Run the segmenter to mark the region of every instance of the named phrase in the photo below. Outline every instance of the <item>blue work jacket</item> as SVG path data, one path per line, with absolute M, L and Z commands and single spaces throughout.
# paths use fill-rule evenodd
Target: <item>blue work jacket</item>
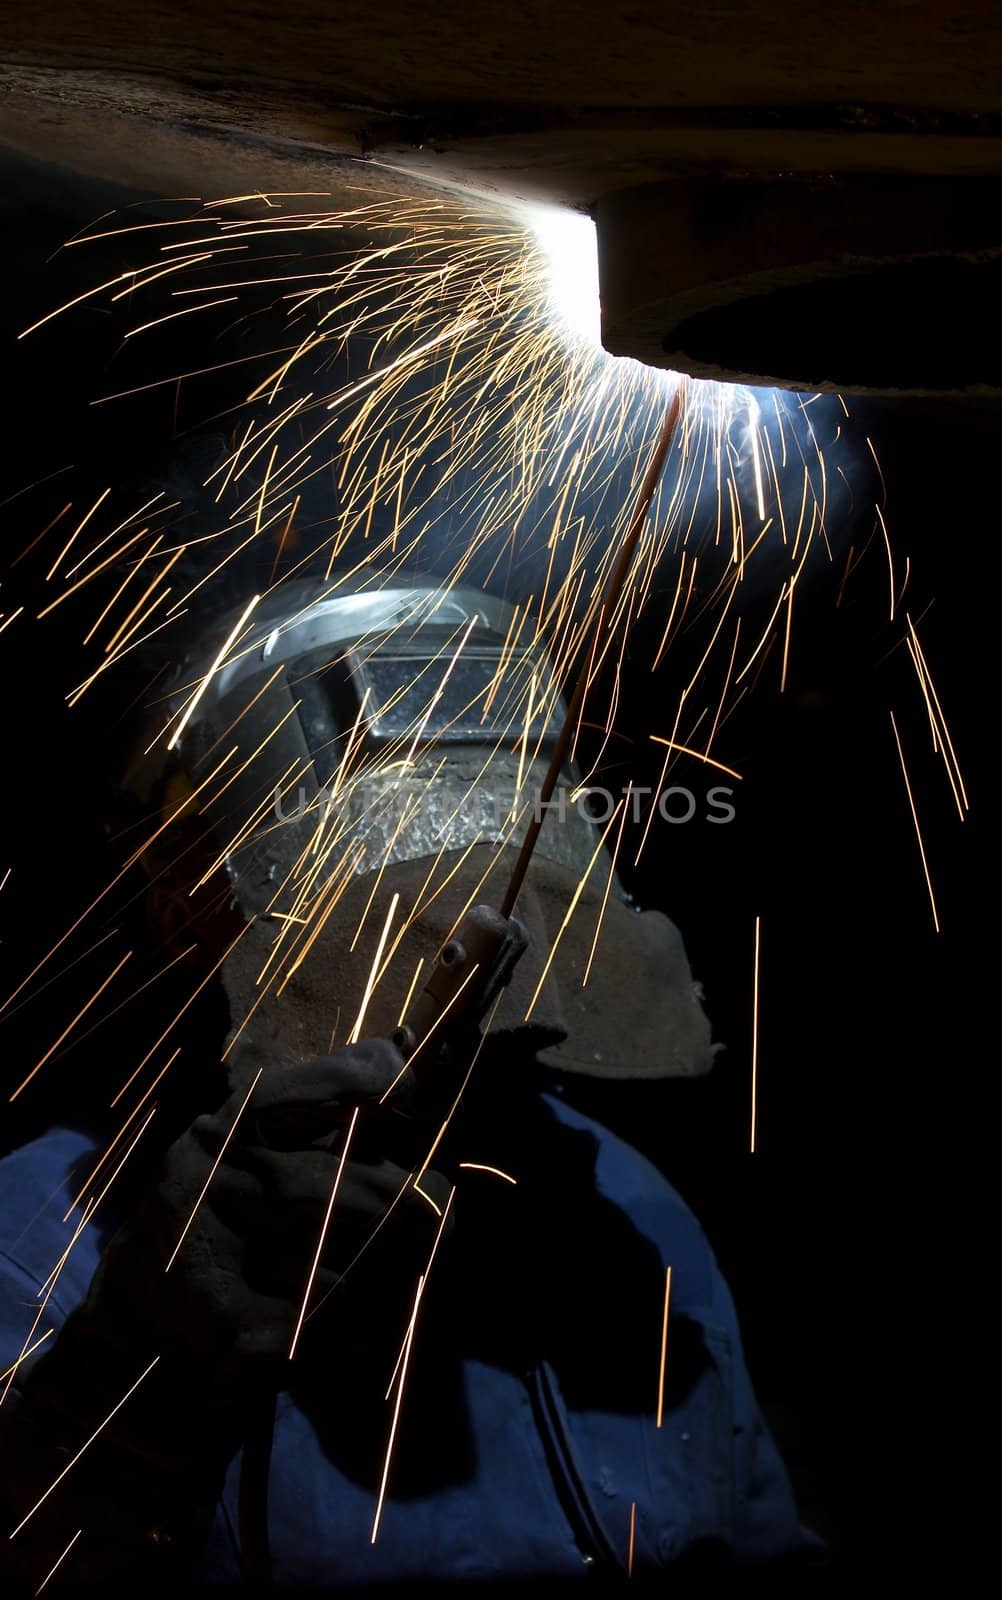
M 477 1226 L 458 1227 L 432 1272 L 415 1333 L 395 1445 L 374 1542 L 372 1533 L 393 1406 L 379 1395 L 380 1411 L 358 1400 L 351 1370 L 335 1363 L 319 1391 L 280 1395 L 270 1468 L 268 1518 L 276 1586 L 318 1588 L 427 1580 L 561 1579 L 607 1571 L 638 1575 L 703 1558 L 741 1565 L 793 1561 L 819 1547 L 800 1526 L 786 1472 L 760 1413 L 745 1365 L 733 1302 L 699 1223 L 653 1165 L 612 1134 L 549 1094 L 545 1099 L 552 1127 L 582 1155 L 588 1203 L 553 1178 L 567 1202 L 553 1228 L 540 1225 L 531 1273 L 497 1174 L 475 1168 L 464 1174 Z M 18 1358 L 35 1317 L 40 1294 L 81 1219 L 68 1202 L 97 1157 L 92 1137 L 73 1129 L 58 1127 L 0 1161 L 0 1371 Z M 64 1264 L 34 1338 L 60 1325 L 85 1295 L 102 1249 L 98 1225 L 84 1227 Z M 208 1585 L 238 1582 L 237 1499 L 241 1454 L 231 1462 L 199 1577 Z M 671 1267 L 667 1341 L 662 1308 Z

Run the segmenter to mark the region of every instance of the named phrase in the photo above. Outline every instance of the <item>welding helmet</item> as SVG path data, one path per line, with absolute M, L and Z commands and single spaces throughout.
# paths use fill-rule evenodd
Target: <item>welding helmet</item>
M 150 838 L 143 854 L 158 933 L 221 974 L 231 1008 L 231 1055 L 278 1063 L 324 1054 L 350 1036 L 364 1003 L 364 1034 L 390 1034 L 470 904 L 499 903 L 519 844 L 533 815 L 564 706 L 548 653 L 535 639 L 523 643 L 518 608 L 475 589 L 403 582 L 373 591 L 346 591 L 343 585 L 285 583 L 264 600 L 224 618 L 184 659 L 123 784 L 142 808 Z M 709 1029 L 679 935 L 666 916 L 632 906 L 588 810 L 577 771 L 568 764 L 548 807 L 519 909 L 530 944 L 495 1012 L 491 1031 L 515 1033 L 547 1066 L 598 1076 L 658 1078 L 702 1073 L 712 1060 Z

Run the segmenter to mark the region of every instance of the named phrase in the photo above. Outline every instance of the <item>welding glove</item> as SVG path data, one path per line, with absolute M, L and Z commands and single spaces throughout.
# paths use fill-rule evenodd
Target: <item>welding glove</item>
M 402 1302 L 421 1267 L 448 1187 L 436 1174 L 425 1173 L 417 1190 L 409 1169 L 420 1166 L 424 1154 L 401 1107 L 412 1093 L 409 1074 L 393 1045 L 378 1039 L 348 1047 L 327 1058 L 263 1073 L 253 1087 L 242 1082 L 217 1113 L 199 1118 L 168 1152 L 164 1173 L 140 1209 L 109 1243 L 82 1314 L 91 1328 L 116 1345 L 212 1370 L 216 1382 L 242 1384 L 242 1367 L 256 1359 L 282 1359 L 288 1354 L 354 1110 L 359 1109 L 310 1298 L 313 1306 L 326 1296 L 362 1250 L 355 1277 L 369 1287 L 399 1273 Z M 380 1108 L 379 1097 L 398 1080 L 393 1097 Z
M 226 1463 L 240 1442 L 248 1405 L 265 1389 L 280 1386 L 315 1261 L 309 1307 L 321 1309 L 304 1324 L 297 1360 L 322 1328 L 327 1362 L 336 1355 L 341 1324 L 354 1325 L 356 1339 L 378 1326 L 399 1337 L 449 1195 L 447 1180 L 429 1169 L 413 1180 L 429 1150 L 402 1109 L 414 1089 L 398 1052 L 386 1041 L 370 1041 L 295 1067 L 263 1072 L 253 1086 L 243 1081 L 217 1113 L 200 1117 L 169 1150 L 160 1180 L 110 1241 L 83 1305 L 71 1315 L 50 1352 L 29 1369 L 14 1400 L 12 1424 L 0 1410 L 0 1442 L 19 1453 L 26 1491 L 34 1461 L 42 1488 L 137 1381 L 139 1386 L 88 1450 L 88 1456 L 51 1497 L 55 1543 L 70 1522 L 102 1526 L 119 1563 L 138 1557 L 149 1542 L 186 1547 L 210 1522 Z M 49 1506 L 33 1521 L 44 1546 L 51 1519 Z M 383 1107 L 378 1101 L 392 1083 L 397 1087 Z M 345 1154 L 354 1109 L 359 1113 Z

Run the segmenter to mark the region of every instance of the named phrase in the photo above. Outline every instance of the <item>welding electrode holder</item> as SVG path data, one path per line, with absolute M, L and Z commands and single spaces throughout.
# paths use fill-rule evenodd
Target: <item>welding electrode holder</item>
M 387 1152 L 402 1165 L 421 1164 L 439 1121 L 458 1092 L 479 1045 L 481 1027 L 529 943 L 523 924 L 513 916 L 506 918 L 490 906 L 477 905 L 467 913 L 455 934 L 442 947 L 424 988 L 413 1001 L 403 1021 L 390 1038 L 409 1068 L 410 1087 L 389 1096 L 384 1107 L 372 1107 L 364 1125 L 371 1138 L 375 1125 Z M 331 1145 L 344 1129 L 341 1125 L 329 1135 Z
M 523 925 L 514 917 L 506 918 L 482 904 L 469 911 L 455 934 L 442 948 L 423 990 L 414 1000 L 404 1019 L 390 1038 L 410 1069 L 408 1086 L 364 1107 L 364 1124 L 370 1133 L 377 1127 L 402 1166 L 421 1161 L 425 1152 L 419 1147 L 424 1125 L 450 1103 L 479 1043 L 479 1029 L 529 943 Z M 256 1143 L 273 1150 L 293 1150 L 318 1141 L 331 1150 L 343 1137 L 351 1114 L 345 1104 L 330 1106 L 327 1132 L 317 1135 L 316 1110 L 271 1108 L 263 1126 L 251 1104 L 246 1115 Z
M 456 934 L 443 946 L 429 979 L 391 1039 L 420 1082 L 431 1075 L 436 1057 L 453 1042 L 473 1038 L 487 1012 L 509 980 L 528 943 L 525 927 L 514 917 L 505 917 L 492 908 L 482 904 L 469 910 Z

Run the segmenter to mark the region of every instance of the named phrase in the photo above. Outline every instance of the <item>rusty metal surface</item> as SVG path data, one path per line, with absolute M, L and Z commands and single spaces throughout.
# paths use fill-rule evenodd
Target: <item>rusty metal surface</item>
M 274 190 L 312 193 L 333 209 L 431 184 L 477 195 L 543 201 L 608 213 L 620 193 L 642 209 L 644 192 L 683 183 L 721 188 L 692 221 L 683 203 L 670 205 L 653 242 L 638 246 L 629 227 L 613 245 L 628 270 L 607 277 L 607 349 L 698 375 L 854 391 L 971 396 L 995 389 L 978 333 L 998 298 L 993 274 L 981 274 L 969 291 L 948 272 L 932 296 L 971 307 L 950 348 L 929 352 L 929 382 L 909 373 L 906 337 L 885 332 L 910 285 L 857 281 L 858 297 L 828 293 L 851 257 L 886 265 L 934 250 L 964 253 L 965 241 L 951 238 L 949 206 L 920 196 L 913 211 L 892 202 L 873 246 L 849 226 L 858 198 L 840 206 L 840 187 L 877 175 L 912 182 L 1002 177 L 1002 18 L 997 5 L 979 0 L 827 4 L 812 0 L 640 7 L 606 0 L 456 0 L 415 8 L 399 2 L 252 7 L 242 0 L 204 4 L 8 2 L 0 7 L 0 144 L 147 192 L 212 198 Z M 717 236 L 742 184 L 787 184 L 796 204 L 769 218 L 771 259 L 746 267 L 757 246 L 754 219 L 735 214 L 727 237 Z M 804 324 L 795 349 L 785 351 L 752 300 L 790 286 L 798 274 L 824 289 L 818 303 L 775 301 L 771 325 Z M 768 349 L 755 348 L 746 320 L 713 312 L 732 303 L 769 328 Z M 651 260 L 678 269 L 652 291 L 643 283 Z M 833 185 L 825 218 L 809 202 L 819 183 Z M 834 328 L 827 345 L 810 346 L 822 318 Z M 937 226 L 931 245 L 915 235 L 931 218 Z M 995 234 L 975 248 L 1002 246 Z
M 490 0 L 473 9 L 463 0 L 426 6 L 349 3 L 321 11 L 298 0 L 272 8 L 251 7 L 242 0 L 205 4 L 54 3 L 35 7 L 10 0 L 0 11 L 5 97 L 0 136 L 53 159 L 75 159 L 112 176 L 153 179 L 188 168 L 197 149 L 206 175 L 232 169 L 235 150 L 255 183 L 271 182 L 290 160 L 304 176 L 330 171 L 330 156 L 375 155 L 463 184 L 590 202 L 603 192 L 682 168 L 781 165 L 798 170 L 860 165 L 870 169 L 981 170 L 996 163 L 996 120 L 1002 109 L 1002 36 L 993 7 L 969 1 L 954 5 L 777 3 L 748 6 L 729 0 L 693 7 L 640 7 L 589 0 Z

